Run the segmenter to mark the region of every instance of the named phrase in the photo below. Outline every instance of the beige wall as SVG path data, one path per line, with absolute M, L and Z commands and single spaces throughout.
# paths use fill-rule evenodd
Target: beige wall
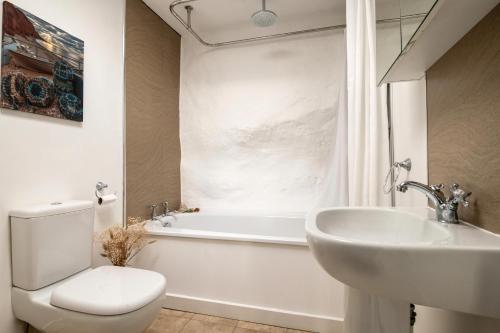
M 429 183 L 449 183 L 456 181 L 472 192 L 471 207 L 462 210 L 461 215 L 468 221 L 500 234 L 500 198 L 498 194 L 500 186 L 500 4 L 475 27 L 437 62 L 427 72 L 428 131 Z
M 125 77 L 126 87 L 126 210 L 127 216 L 149 217 L 149 205 L 167 200 L 172 208 L 177 208 L 180 204 L 180 154 L 179 131 L 179 89 L 180 67 L 180 36 L 153 12 L 140 0 L 127 0 L 126 19 Z
M 471 207 L 461 211 L 463 219 L 500 234 L 500 199 L 497 192 L 500 185 L 500 4 L 438 61 L 427 71 L 428 140 L 429 183 L 457 181 L 473 193 Z M 444 333 L 495 333 L 500 331 L 500 320 L 419 306 L 415 333 L 439 332 Z

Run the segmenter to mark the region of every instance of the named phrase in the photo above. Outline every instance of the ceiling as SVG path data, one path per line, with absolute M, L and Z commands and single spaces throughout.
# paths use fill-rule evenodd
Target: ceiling
M 278 16 L 278 20 L 275 25 L 267 28 L 262 28 L 254 26 L 250 18 L 253 13 L 261 9 L 261 0 L 197 0 L 189 4 L 194 8 L 192 15 L 192 25 L 201 37 L 208 41 L 214 42 L 218 41 L 251 37 L 326 26 L 345 24 L 345 0 L 267 0 L 267 9 L 275 12 Z M 170 13 L 169 6 L 172 0 L 143 0 L 148 6 L 181 35 L 186 34 L 186 30 Z M 186 13 L 183 5 L 178 5 L 175 10 L 186 20 Z
M 192 15 L 192 27 L 206 41 L 215 42 L 273 34 L 320 27 L 345 24 L 345 0 L 267 0 L 267 9 L 274 11 L 278 16 L 278 21 L 272 26 L 267 28 L 255 27 L 250 18 L 253 13 L 261 9 L 261 0 L 197 0 L 189 3 L 194 9 Z M 174 0 L 142 0 L 167 23 L 181 35 L 188 33 L 185 29 L 170 12 L 169 6 Z M 408 0 L 376 0 L 377 19 L 398 17 L 400 9 L 400 3 Z M 178 5 L 175 10 L 186 20 L 185 5 Z

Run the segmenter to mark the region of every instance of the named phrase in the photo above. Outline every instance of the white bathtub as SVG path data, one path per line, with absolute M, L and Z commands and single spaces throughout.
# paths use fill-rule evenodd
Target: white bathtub
M 194 214 L 180 214 L 170 217 L 162 218 L 163 221 L 170 223 L 171 227 L 163 228 L 161 222 L 148 223 L 148 229 L 151 235 L 165 235 L 182 237 L 245 241 L 272 243 L 289 244 L 308 246 L 305 238 L 304 217 L 291 216 L 287 217 L 279 216 L 272 216 L 266 217 L 246 215 L 235 216 L 237 215 L 205 214 L 196 213 Z
M 246 214 L 195 214 L 177 214 L 175 219 L 170 219 L 172 227 L 163 227 L 157 221 L 148 223 L 148 230 L 155 243 L 145 248 L 137 257 L 134 266 L 161 272 L 167 277 L 167 299 L 164 307 L 222 316 L 274 325 L 321 332 L 341 332 L 343 313 L 343 285 L 326 274 L 315 261 L 305 239 L 304 217 L 290 216 L 254 216 Z

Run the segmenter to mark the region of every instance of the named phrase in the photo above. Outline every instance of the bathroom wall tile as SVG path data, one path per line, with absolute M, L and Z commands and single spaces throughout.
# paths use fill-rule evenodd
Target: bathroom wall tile
M 202 321 L 192 319 L 194 320 L 189 321 L 182 331 L 182 333 L 233 333 L 235 325 L 227 325 L 219 323 L 207 321 Z
M 267 333 L 286 333 L 287 329 L 285 328 L 253 323 L 249 322 L 239 321 L 237 325 L 237 330 L 235 330 L 235 333 L 248 333 L 252 332 Z
M 211 323 L 220 324 L 235 327 L 237 323 L 237 320 L 226 318 L 212 316 L 200 314 L 193 314 L 195 315 L 191 318 L 194 320 Z

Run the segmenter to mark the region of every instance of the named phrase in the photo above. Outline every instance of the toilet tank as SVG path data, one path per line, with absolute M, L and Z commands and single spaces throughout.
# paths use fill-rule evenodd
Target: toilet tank
M 12 278 L 14 286 L 27 290 L 36 290 L 63 279 L 90 267 L 92 258 L 94 209 L 92 201 L 67 201 L 31 206 L 14 210 L 10 212 L 12 257 Z

